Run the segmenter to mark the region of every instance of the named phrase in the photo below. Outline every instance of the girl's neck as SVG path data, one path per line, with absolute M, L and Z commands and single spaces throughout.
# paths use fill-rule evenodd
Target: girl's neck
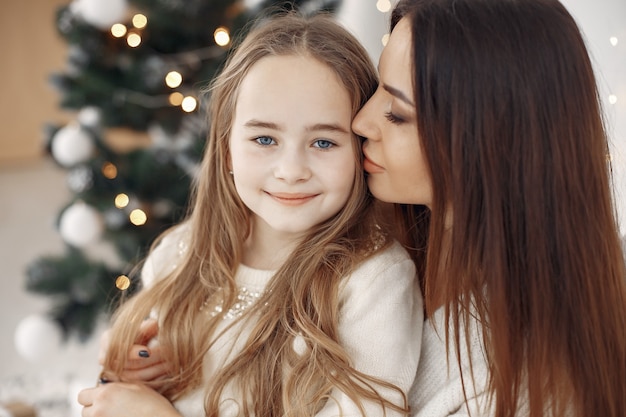
M 277 270 L 285 263 L 301 239 L 291 235 L 287 236 L 281 233 L 277 233 L 262 225 L 254 225 L 250 235 L 244 243 L 243 249 L 243 264 L 252 268 L 264 270 Z

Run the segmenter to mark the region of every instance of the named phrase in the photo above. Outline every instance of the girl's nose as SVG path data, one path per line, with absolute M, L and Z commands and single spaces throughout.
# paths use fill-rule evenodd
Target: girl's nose
M 275 177 L 284 181 L 290 184 L 308 180 L 311 176 L 311 172 L 305 153 L 305 151 L 297 149 L 285 149 L 281 154 L 277 160 L 274 172 Z

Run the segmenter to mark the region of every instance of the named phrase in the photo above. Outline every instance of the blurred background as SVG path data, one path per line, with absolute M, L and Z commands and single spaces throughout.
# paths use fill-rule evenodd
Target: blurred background
M 198 85 L 212 76 L 230 43 L 218 44 L 219 34 L 211 29 L 210 40 L 202 38 L 192 23 L 204 12 L 219 18 L 204 25 L 224 30 L 231 36 L 271 1 L 153 0 L 31 0 L 27 2 L 3 1 L 0 5 L 0 78 L 4 83 L 0 107 L 0 227 L 0 404 L 17 399 L 35 404 L 41 415 L 81 415 L 73 405 L 77 389 L 94 384 L 99 371 L 96 361 L 99 334 L 106 325 L 106 312 L 119 291 L 131 291 L 136 287 L 129 270 L 153 236 L 181 215 L 186 196 L 176 189 L 186 188 L 199 154 L 198 141 L 205 133 L 202 103 L 197 98 Z M 563 0 L 584 31 L 596 70 L 610 135 L 617 205 L 621 218 L 626 211 L 626 3 L 622 0 Z M 383 45 L 392 0 L 299 1 L 310 12 L 327 8 L 362 41 L 376 64 Z M 147 24 L 130 18 L 141 13 L 148 16 Z M 117 34 L 109 30 L 116 21 L 122 23 Z M 139 44 L 132 46 L 133 35 L 139 36 Z

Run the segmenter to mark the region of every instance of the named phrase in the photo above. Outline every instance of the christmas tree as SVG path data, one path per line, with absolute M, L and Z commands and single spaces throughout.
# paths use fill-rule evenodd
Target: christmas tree
M 50 318 L 61 325 L 65 337 L 77 336 L 82 340 L 89 338 L 101 316 L 113 311 L 122 293 L 131 294 L 139 288 L 138 276 L 131 273 L 158 234 L 182 218 L 186 211 L 192 179 L 203 149 L 208 125 L 200 92 L 221 68 L 234 38 L 244 34 L 248 23 L 264 11 L 296 8 L 306 14 L 336 11 L 340 0 L 303 0 L 299 1 L 241 0 L 75 0 L 57 11 L 56 24 L 59 33 L 68 44 L 67 68 L 51 76 L 51 82 L 60 94 L 60 106 L 77 116 L 69 124 L 46 126 L 47 149 L 60 168 L 67 170 L 67 184 L 73 195 L 67 205 L 59 209 L 57 228 L 66 245 L 66 252 L 59 256 L 43 256 L 27 266 L 26 290 L 53 298 Z M 108 256 L 102 256 L 103 247 L 112 249 Z

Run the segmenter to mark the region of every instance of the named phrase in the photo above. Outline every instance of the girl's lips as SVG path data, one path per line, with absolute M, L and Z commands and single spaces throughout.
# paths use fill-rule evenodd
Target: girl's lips
M 384 168 L 377 164 L 373 162 L 366 156 L 364 159 L 364 170 L 371 174 L 384 172 Z
M 296 206 L 305 204 L 317 196 L 318 194 L 291 193 L 277 193 L 267 192 L 267 194 L 280 203 L 284 205 L 292 206 Z

